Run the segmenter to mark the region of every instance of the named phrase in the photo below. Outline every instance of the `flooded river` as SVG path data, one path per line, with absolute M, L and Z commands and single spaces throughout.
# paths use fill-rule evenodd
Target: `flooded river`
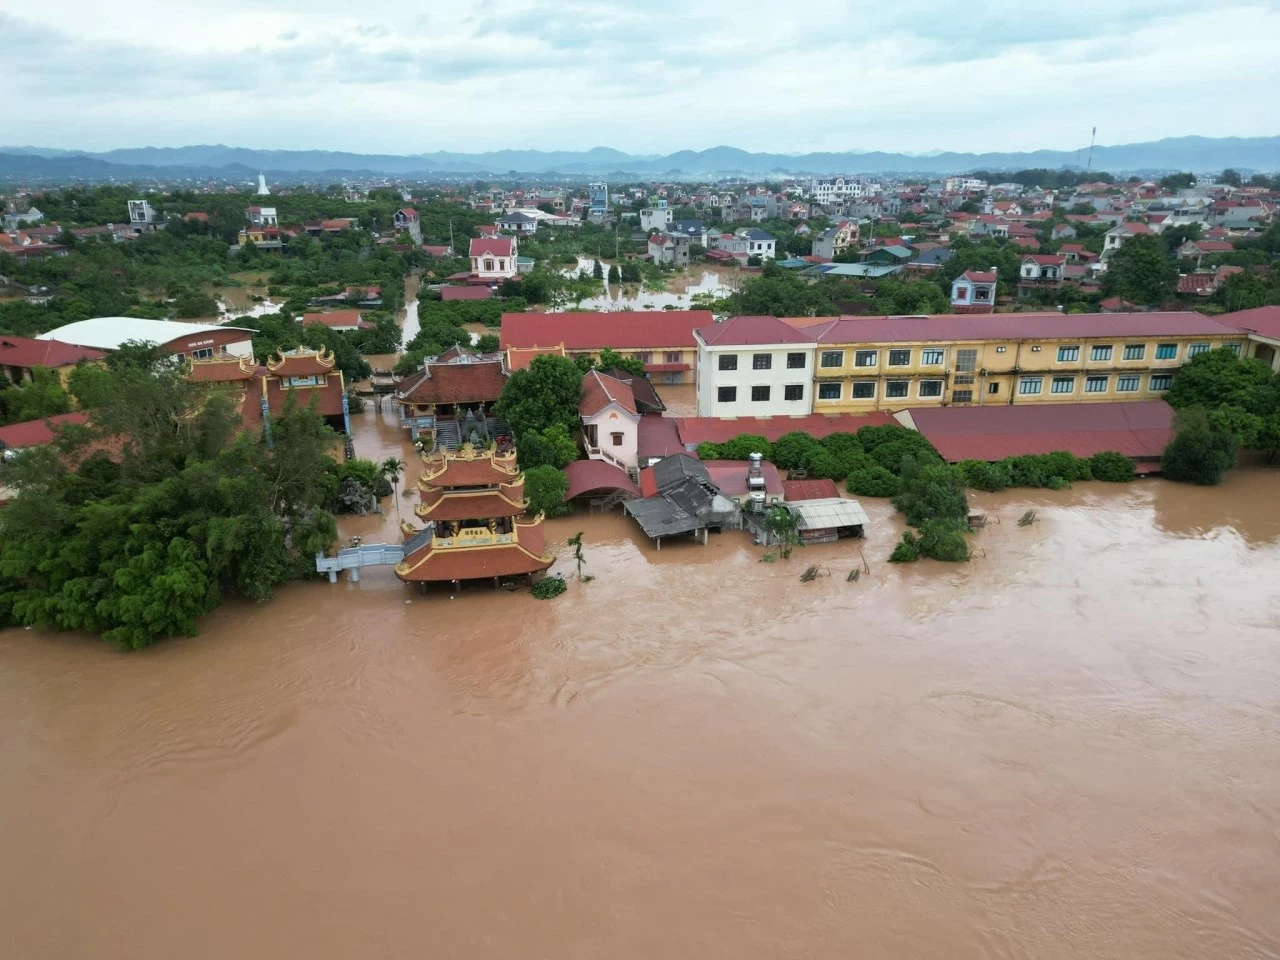
M 566 536 L 585 530 L 588 582 L 549 602 L 487 589 L 417 597 L 381 567 L 357 582 L 294 584 L 268 604 L 228 603 L 204 622 L 201 636 L 125 656 L 88 637 L 0 632 L 1 927 L 6 958 L 574 958 L 1260 958 L 1280 955 L 1280 535 L 1276 473 L 1253 469 L 1209 491 L 1156 482 L 980 496 L 996 523 L 976 537 L 973 563 L 892 568 L 884 562 L 901 528 L 887 503 L 869 500 L 868 575 L 845 582 L 860 556 L 851 542 L 802 549 L 790 560 L 767 565 L 739 534 L 655 550 L 619 515 L 578 517 L 550 523 L 567 574 Z M 369 457 L 405 450 L 392 424 L 364 412 L 356 448 Z M 394 526 L 394 514 L 343 525 L 376 537 Z M 811 562 L 832 575 L 801 585 L 797 576 Z M 1015 518 L 1030 507 L 1041 520 L 1019 528 Z
M 567 307 L 605 311 L 628 308 L 636 310 L 685 309 L 698 308 L 692 299 L 699 294 L 720 298 L 728 296 L 740 285 L 742 273 L 737 268 L 697 264 L 666 277 L 666 290 L 649 290 L 638 284 L 610 284 L 605 280 L 605 291 L 602 295 L 567 304 Z M 567 275 L 576 275 L 585 270 L 590 275 L 595 261 L 593 257 L 578 256 L 578 265 L 561 271 Z M 606 276 L 611 261 L 601 259 Z

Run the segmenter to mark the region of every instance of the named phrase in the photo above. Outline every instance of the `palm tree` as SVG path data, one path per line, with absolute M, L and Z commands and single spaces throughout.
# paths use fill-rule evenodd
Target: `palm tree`
M 766 527 L 769 533 L 776 537 L 780 546 L 780 555 L 785 559 L 790 557 L 794 545 L 798 542 L 798 525 L 794 514 L 784 506 L 777 505 L 770 508 L 765 514 L 764 518 Z
M 580 581 L 582 578 L 581 570 L 585 560 L 582 547 L 583 530 L 567 540 L 567 545 L 574 546 L 574 557 L 577 567 L 577 576 Z
M 380 466 L 380 472 L 393 485 L 393 495 L 398 521 L 400 518 L 400 513 L 398 491 L 398 481 L 406 466 L 405 462 L 397 457 L 393 456 L 385 459 Z

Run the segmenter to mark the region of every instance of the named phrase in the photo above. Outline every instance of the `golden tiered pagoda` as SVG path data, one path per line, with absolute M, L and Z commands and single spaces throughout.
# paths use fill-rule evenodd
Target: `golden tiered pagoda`
M 395 571 L 402 581 L 420 583 L 451 582 L 456 586 L 467 580 L 492 579 L 496 585 L 504 578 L 532 577 L 548 568 L 555 557 L 546 547 L 542 528 L 543 516 L 523 517 L 528 506 L 524 496 L 524 479 L 513 452 L 502 454 L 494 450 L 476 451 L 469 443 L 455 453 L 440 451 L 422 455 L 427 468 L 418 481 L 421 502 L 414 512 L 427 525 L 419 531 L 407 522 L 401 525 L 405 535 L 404 558 Z

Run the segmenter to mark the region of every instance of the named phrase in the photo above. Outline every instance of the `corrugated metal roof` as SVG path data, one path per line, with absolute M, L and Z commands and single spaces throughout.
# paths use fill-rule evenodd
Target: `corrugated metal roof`
M 729 419 L 706 417 L 678 418 L 676 421 L 680 439 L 686 446 L 706 442 L 721 443 L 743 434 L 762 436 L 771 442 L 790 432 L 802 432 L 819 439 L 836 432 L 855 432 L 862 427 L 896 424 L 896 420 L 888 413 L 876 412 L 864 414 L 821 415 L 817 414 L 795 417 L 782 416 L 769 418 L 748 417 Z
M 868 524 L 870 519 L 858 501 L 837 497 L 815 500 L 809 500 L 786 504 L 797 520 L 797 527 L 801 530 L 823 529 Z

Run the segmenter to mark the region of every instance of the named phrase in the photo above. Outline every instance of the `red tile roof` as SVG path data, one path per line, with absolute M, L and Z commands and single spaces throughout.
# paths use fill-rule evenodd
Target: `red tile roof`
M 501 360 L 472 361 L 428 364 L 425 369 L 401 379 L 396 385 L 396 398 L 406 402 L 420 404 L 472 402 L 495 402 L 501 395 L 507 379 Z
M 647 414 L 641 417 L 638 427 L 638 456 L 642 461 L 651 458 L 658 458 L 686 451 L 680 437 L 675 419 L 656 414 Z
M 59 427 L 66 424 L 85 424 L 88 420 L 88 414 L 82 411 L 53 416 L 49 418 L 18 423 L 0 427 L 0 449 L 16 449 L 44 445 L 52 442 Z
M 993 461 L 1015 456 L 1065 451 L 1083 457 L 1110 450 L 1135 458 L 1158 459 L 1171 438 L 1174 412 L 1163 400 L 1137 402 L 1000 405 L 971 407 L 960 406 L 910 409 L 916 427 L 949 462 L 970 459 Z
M 440 293 L 442 301 L 481 300 L 487 300 L 493 297 L 493 289 L 487 286 L 450 286 L 441 287 Z
M 745 460 L 711 460 L 702 462 L 708 473 L 709 478 L 726 496 L 735 497 L 744 495 L 749 491 L 747 482 L 749 462 Z M 776 466 L 772 462 L 764 461 L 761 466 L 761 472 L 764 479 L 766 494 L 777 497 L 783 496 L 783 482 Z
M 450 245 L 435 245 L 423 244 L 422 248 L 424 252 L 433 257 L 443 257 L 449 254 L 451 250 Z
M 37 366 L 51 368 L 72 365 L 81 360 L 100 360 L 106 355 L 98 350 L 76 346 L 55 340 L 41 340 L 5 334 L 0 336 L 0 366 L 29 368 Z
M 1023 263 L 1030 261 L 1040 265 L 1061 265 L 1065 263 L 1065 255 L 1060 254 L 1039 254 L 1023 256 L 1022 261 Z
M 342 310 L 325 313 L 307 313 L 303 315 L 302 325 L 320 325 L 331 328 L 342 328 L 355 327 L 361 329 L 373 329 L 375 325 L 362 319 L 359 310 Z
M 865 414 L 849 414 L 831 415 L 813 414 L 804 416 L 761 418 L 749 417 L 730 419 L 707 417 L 676 418 L 680 441 L 685 445 L 696 445 L 703 442 L 721 443 L 743 434 L 763 436 L 772 443 L 788 432 L 802 432 L 819 439 L 836 432 L 855 432 L 863 426 L 897 424 L 896 420 L 887 413 L 876 412 Z
M 782 344 L 812 342 L 812 337 L 774 316 L 737 316 L 723 322 L 700 328 L 697 333 L 708 346 Z
M 532 347 L 555 348 L 562 344 L 567 351 L 598 351 L 607 347 L 619 350 L 649 350 L 659 348 L 694 348 L 696 344 L 693 334 L 695 328 L 712 324 L 714 318 L 710 311 L 664 311 L 658 312 L 620 311 L 616 312 L 551 313 L 507 313 L 502 315 L 501 344 L 503 348 L 527 349 Z
M 584 417 L 593 417 L 611 404 L 615 404 L 630 414 L 637 415 L 631 383 L 618 380 L 593 369 L 584 376 L 579 407 L 579 414 Z
M 807 479 L 803 480 L 783 480 L 784 498 L 787 502 L 835 498 L 841 497 L 834 480 L 829 479 Z
M 520 474 L 514 457 L 488 452 L 478 452 L 470 459 L 463 455 L 434 456 L 425 462 L 425 469 L 419 480 L 419 484 L 445 488 L 462 487 L 497 486 L 512 483 Z
M 1184 245 L 1195 247 L 1201 254 L 1225 252 L 1232 252 L 1234 249 L 1234 244 L 1228 241 L 1218 240 L 1196 240 L 1194 241 L 1189 241 Z
M 994 272 L 974 271 L 970 270 L 962 273 L 959 279 L 967 280 L 976 283 L 995 283 L 998 279 L 998 273 Z
M 1252 332 L 1269 339 L 1280 340 L 1280 306 L 1266 306 L 1227 314 L 1220 317 L 1223 322 L 1241 330 Z
M 420 549 L 405 557 L 403 564 L 397 567 L 396 574 L 403 580 L 411 582 L 441 582 L 521 575 L 544 570 L 554 562 L 554 557 L 542 558 L 547 546 L 541 525 L 516 523 L 519 543 L 465 548 L 451 548 L 433 549 L 431 539 Z
M 913 341 L 1016 340 L 1068 338 L 1163 336 L 1235 336 L 1237 331 L 1218 320 L 1193 311 L 1121 314 L 1063 314 L 1055 312 L 1037 313 L 836 319 L 817 334 L 818 343 L 867 343 Z
M 640 496 L 640 489 L 623 470 L 602 460 L 577 460 L 567 465 L 564 471 L 568 480 L 568 488 L 564 499 L 569 500 L 591 491 L 616 490 L 626 490 Z
M 420 519 L 442 521 L 484 519 L 516 516 L 525 512 L 524 484 L 522 476 L 519 482 L 502 486 L 498 490 L 467 492 L 450 492 L 435 490 L 422 493 L 420 505 L 414 511 Z
M 1219 283 L 1215 274 L 1185 274 L 1179 276 L 1176 289 L 1178 293 L 1186 294 L 1207 295 L 1213 292 Z
M 486 255 L 508 257 L 514 255 L 514 241 L 512 237 L 497 236 L 471 239 L 469 247 L 469 255 L 473 257 Z

